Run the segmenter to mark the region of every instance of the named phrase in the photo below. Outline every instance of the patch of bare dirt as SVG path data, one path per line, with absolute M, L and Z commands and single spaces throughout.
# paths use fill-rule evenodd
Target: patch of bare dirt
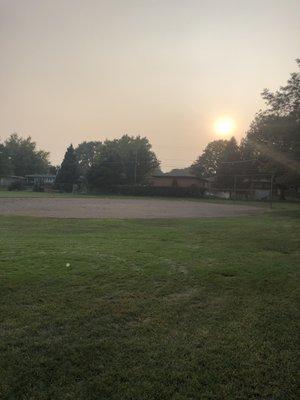
M 263 212 L 262 208 L 244 205 L 225 204 L 209 203 L 185 200 L 135 199 L 73 198 L 0 198 L 0 214 L 5 215 L 17 215 L 41 217 L 68 218 L 117 218 L 122 219 L 141 218 L 145 219 L 150 218 L 192 218 L 215 217 L 230 217 L 251 215 Z

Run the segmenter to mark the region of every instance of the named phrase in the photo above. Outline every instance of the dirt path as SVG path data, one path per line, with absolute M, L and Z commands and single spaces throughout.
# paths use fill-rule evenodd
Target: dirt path
M 44 217 L 67 218 L 122 218 L 126 219 L 131 218 L 190 218 L 213 217 L 226 217 L 251 215 L 260 213 L 264 210 L 251 206 L 243 205 L 221 204 L 182 200 L 138 199 L 122 199 L 84 198 L 71 199 L 73 198 L 0 198 L 0 215 L 18 215 Z

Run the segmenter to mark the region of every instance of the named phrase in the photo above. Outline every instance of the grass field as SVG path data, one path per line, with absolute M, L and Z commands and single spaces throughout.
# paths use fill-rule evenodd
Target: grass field
M 14 191 L 2 190 L 4 189 L 0 190 L 0 199 L 3 198 L 37 198 L 62 197 L 74 197 L 75 195 L 67 193 L 59 193 L 55 192 L 51 193 L 43 192 L 35 192 L 31 190 Z
M 0 217 L 0 294 L 1 298 L 0 359 L 0 399 L 36 400 L 51 399 L 101 400 L 192 399 L 252 399 L 285 400 L 298 398 L 296 390 L 297 338 L 297 294 L 300 240 L 299 207 L 294 206 L 288 211 L 281 209 L 260 217 L 190 220 L 63 220 L 16 217 Z

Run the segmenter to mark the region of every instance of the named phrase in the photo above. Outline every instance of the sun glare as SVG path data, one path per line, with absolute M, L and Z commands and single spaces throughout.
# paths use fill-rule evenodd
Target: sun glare
M 219 118 L 215 123 L 215 131 L 221 136 L 228 136 L 233 133 L 233 132 L 235 128 L 235 124 L 233 119 L 226 117 L 222 117 L 224 118 Z

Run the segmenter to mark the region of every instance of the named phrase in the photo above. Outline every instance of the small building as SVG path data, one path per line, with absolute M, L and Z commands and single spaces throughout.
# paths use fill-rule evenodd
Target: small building
M 150 182 L 153 187 L 158 187 L 189 188 L 208 189 L 209 185 L 207 179 L 197 177 L 193 175 L 170 175 L 164 174 L 166 175 L 160 175 L 152 176 Z
M 25 177 L 26 181 L 26 185 L 31 186 L 38 184 L 41 185 L 50 185 L 54 183 L 55 181 L 56 176 L 55 175 L 51 175 L 45 174 L 46 175 L 38 174 L 34 174 L 32 175 L 26 175 Z

